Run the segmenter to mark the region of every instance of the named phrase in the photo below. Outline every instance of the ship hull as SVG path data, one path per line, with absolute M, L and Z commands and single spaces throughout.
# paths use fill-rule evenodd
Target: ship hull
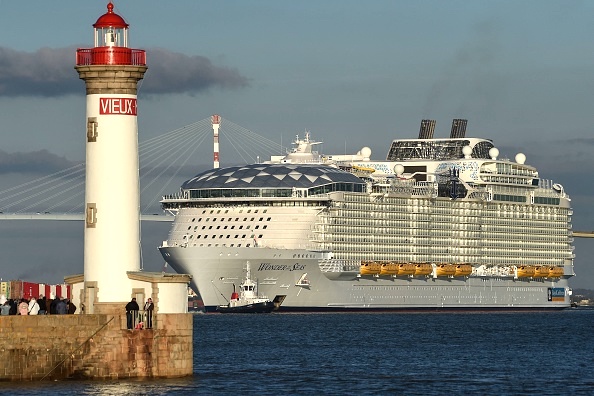
M 177 247 L 160 247 L 161 253 L 176 272 L 193 275 L 192 285 L 200 294 L 207 310 L 215 310 L 226 302 L 224 297 L 230 294 L 247 260 L 251 263 L 253 277 L 257 282 L 259 292 L 273 300 L 282 301 L 278 311 L 420 311 L 453 310 L 547 310 L 563 309 L 570 306 L 569 288 L 566 277 L 550 279 L 515 278 L 511 276 L 463 276 L 459 277 L 407 276 L 386 276 L 360 275 L 355 272 L 322 272 L 319 263 L 323 257 L 322 253 L 299 249 L 245 248 L 199 248 Z M 305 276 L 308 283 L 302 282 Z

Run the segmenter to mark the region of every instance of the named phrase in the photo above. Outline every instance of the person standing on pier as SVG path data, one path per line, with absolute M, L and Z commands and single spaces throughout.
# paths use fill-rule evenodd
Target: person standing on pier
M 139 308 L 139 306 L 137 302 L 136 303 L 136 298 L 132 298 L 132 300 L 126 305 L 125 310 L 126 308 L 127 329 L 134 329 L 135 322 L 138 314 Z
M 152 318 L 154 307 L 154 305 L 152 301 L 152 298 L 148 298 L 144 306 L 145 315 L 146 317 L 145 322 L 147 330 L 152 328 Z
M 21 301 L 18 306 L 18 314 L 21 315 L 28 315 L 28 303 L 25 299 L 21 299 Z

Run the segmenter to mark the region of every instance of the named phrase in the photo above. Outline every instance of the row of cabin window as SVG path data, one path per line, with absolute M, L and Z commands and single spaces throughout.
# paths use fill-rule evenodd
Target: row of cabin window
M 235 218 L 235 220 L 231 219 L 233 218 L 228 218 L 228 221 L 239 221 L 239 218 Z M 217 221 L 217 220 L 216 216 L 215 218 L 211 218 L 213 222 Z M 258 219 L 258 221 L 262 221 L 265 219 L 262 217 Z M 225 218 L 220 218 L 220 222 L 225 221 Z M 268 217 L 266 220 L 266 221 L 270 221 L 272 217 Z M 247 217 L 246 218 L 242 218 L 244 222 L 248 220 Z M 197 222 L 201 222 L 203 218 L 199 218 Z M 206 222 L 210 221 L 210 218 L 206 218 L 205 220 Z M 191 222 L 195 222 L 196 219 L 194 217 L 191 221 Z M 255 219 L 256 218 L 251 218 L 250 221 L 254 221 Z
M 253 228 L 255 229 L 259 229 L 260 227 L 261 226 L 257 225 Z M 263 229 L 267 229 L 267 225 L 263 225 L 262 227 Z M 201 228 L 202 230 L 206 229 L 207 226 L 205 225 Z M 230 225 L 231 229 L 235 229 L 235 225 L 231 226 Z M 221 228 L 221 226 L 216 226 L 216 228 L 217 230 Z M 226 229 L 230 226 L 223 226 L 223 229 Z M 243 225 L 242 225 L 238 227 L 240 228 L 238 229 L 243 229 Z M 250 225 L 246 226 L 246 229 L 250 229 Z M 198 226 L 194 226 L 194 230 L 197 230 Z M 208 229 L 213 229 L 213 226 L 209 226 Z M 189 225 L 188 230 L 191 230 L 192 226 L 190 226 Z
M 215 239 L 217 236 L 217 235 L 213 235 L 212 234 L 211 239 Z M 196 235 L 196 239 L 200 239 L 201 237 L 201 235 Z M 204 235 L 203 239 L 207 239 L 209 237 L 208 235 Z M 239 236 L 237 233 L 234 238 L 238 240 Z M 241 239 L 245 239 L 246 237 L 245 233 L 244 235 L 241 236 Z M 229 234 L 227 236 L 226 234 L 226 239 L 228 239 L 232 236 Z M 194 235 L 190 235 L 188 239 L 193 239 Z M 219 239 L 222 239 L 224 235 L 219 235 Z M 185 235 L 184 234 L 183 239 L 185 239 L 189 236 Z M 264 236 L 262 235 L 258 235 L 258 238 L 262 238 Z

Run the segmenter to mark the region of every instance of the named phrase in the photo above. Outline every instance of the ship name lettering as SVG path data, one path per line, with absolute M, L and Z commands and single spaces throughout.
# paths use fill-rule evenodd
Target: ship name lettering
M 261 263 L 258 268 L 258 271 L 290 271 L 303 270 L 305 269 L 305 265 L 301 264 L 287 265 L 281 264 L 274 265 L 276 264 L 266 263 Z
M 261 263 L 258 269 L 258 271 L 264 271 L 262 270 L 269 271 L 281 271 L 285 270 L 289 268 L 287 265 L 275 265 L 268 263 Z

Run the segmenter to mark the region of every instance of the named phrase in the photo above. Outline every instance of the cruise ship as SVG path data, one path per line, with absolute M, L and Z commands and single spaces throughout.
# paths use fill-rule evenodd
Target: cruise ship
M 279 311 L 432 310 L 551 310 L 569 307 L 571 291 L 567 280 L 574 275 L 571 200 L 562 185 L 540 177 L 536 168 L 527 164 L 525 155 L 518 152 L 513 160 L 501 157 L 492 140 L 466 137 L 467 120 L 453 119 L 449 138 L 434 138 L 435 120 L 422 120 L 418 139 L 393 139 L 385 160 L 371 160 L 371 149 L 364 147 L 355 155 L 323 155 L 314 150 L 316 143 L 308 138 L 295 140 L 295 147 L 287 155 L 273 157 L 267 162 L 207 170 L 186 181 L 177 194 L 165 197 L 161 202 L 164 210 L 176 215 L 167 239 L 159 248 L 164 258 L 175 271 L 193 275 L 192 286 L 201 296 L 207 310 L 226 304 L 249 262 L 260 293 L 273 299 Z

